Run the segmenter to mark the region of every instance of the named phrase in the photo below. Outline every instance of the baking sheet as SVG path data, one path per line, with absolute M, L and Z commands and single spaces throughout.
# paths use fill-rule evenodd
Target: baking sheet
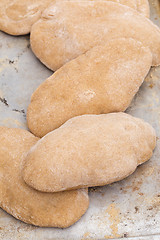
M 139 167 L 135 173 L 123 181 L 102 187 L 91 188 L 89 192 L 90 200 L 90 205 L 86 214 L 75 224 L 68 229 L 40 228 L 25 224 L 17 220 L 0 209 L 0 239 L 5 240 L 16 240 L 25 239 L 35 240 L 82 239 L 111 239 L 150 240 L 156 240 L 160 239 L 160 152 L 160 127 L 160 66 L 152 69 L 133 101 L 127 112 L 134 116 L 142 118 L 154 126 L 157 133 L 157 146 L 151 160 Z M 31 51 L 29 41 L 29 36 L 19 37 L 13 37 L 0 32 L 0 125 L 27 129 L 26 122 L 26 110 L 33 92 L 44 80 L 53 73 L 49 70 L 38 61 Z M 154 22 L 160 26 L 160 13 L 159 0 L 150 0 L 151 12 L 151 17 Z

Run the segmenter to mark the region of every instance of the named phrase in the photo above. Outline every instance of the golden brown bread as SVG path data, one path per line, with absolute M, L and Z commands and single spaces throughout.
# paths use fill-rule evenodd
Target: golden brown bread
M 5 0 L 1 0 L 0 3 L 0 30 L 1 30 L 12 35 L 19 35 L 28 34 L 30 31 L 32 26 L 35 22 L 39 20 L 43 11 L 49 4 L 54 2 L 56 0 Z M 142 14 L 147 17 L 149 17 L 149 11 L 148 0 L 111 0 L 114 2 L 118 2 L 125 5 L 130 7 L 138 11 Z M 106 0 L 104 1 L 108 1 L 110 0 Z
M 110 41 L 107 45 L 97 46 L 90 50 L 85 54 L 80 56 L 66 64 L 39 86 L 37 90 L 33 93 L 27 114 L 27 120 L 29 129 L 37 136 L 41 137 L 63 124 L 67 120 L 75 116 L 85 114 L 98 114 L 112 112 L 124 111 L 129 105 L 132 99 L 138 90 L 150 68 L 152 60 L 152 56 L 150 50 L 135 40 L 131 39 L 116 39 Z
M 0 127 L 0 207 L 16 218 L 30 224 L 46 227 L 57 227 L 64 228 L 69 226 L 73 224 L 85 213 L 87 209 L 89 204 L 89 200 L 88 196 L 87 189 L 83 189 L 54 194 L 50 193 L 43 193 L 35 190 L 27 185 L 24 181 L 21 175 L 21 170 L 23 166 L 23 159 L 26 155 L 29 149 L 39 140 L 27 131 L 20 129 L 12 129 L 4 127 Z
M 149 47 L 153 55 L 153 60 L 152 65 L 160 65 L 160 29 L 148 19 L 133 9 L 118 3 L 107 1 L 78 1 L 64 1 L 60 2 L 58 1 L 50 5 L 43 13 L 41 19 L 34 24 L 31 30 L 31 47 L 36 56 L 49 68 L 55 71 L 69 61 L 84 53 L 96 45 L 104 45 L 111 39 L 123 37 L 135 39 L 142 42 L 143 45 Z
M 41 139 L 29 152 L 25 159 L 25 163 L 23 173 L 24 180 L 32 187 L 39 190 L 49 192 L 56 192 L 69 189 L 74 189 L 84 187 L 99 186 L 108 184 L 122 179 L 134 172 L 138 165 L 146 161 L 151 157 L 156 144 L 156 135 L 154 129 L 147 123 L 140 119 L 132 117 L 133 116 L 123 113 L 109 113 L 111 114 L 91 115 L 85 115 L 72 118 L 59 128 L 51 132 Z
M 31 31 L 31 26 L 37 21 L 38 21 L 40 17 L 42 12 L 53 0 L 0 0 L 0 30 L 1 30 L 12 35 L 22 35 L 27 34 Z

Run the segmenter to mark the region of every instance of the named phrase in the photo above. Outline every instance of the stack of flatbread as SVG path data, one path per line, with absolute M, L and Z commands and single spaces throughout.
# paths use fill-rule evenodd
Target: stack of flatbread
M 86 211 L 89 204 L 88 187 L 101 186 L 121 180 L 133 173 L 139 165 L 150 159 L 156 144 L 156 135 L 152 126 L 140 119 L 131 116 L 123 112 L 127 109 L 152 66 L 160 66 L 160 29 L 149 20 L 149 5 L 147 0 L 116 0 L 110 1 L 72 0 L 31 0 L 27 1 L 13 0 L 0 0 L 0 30 L 12 35 L 21 35 L 30 33 L 31 49 L 44 65 L 55 72 L 39 86 L 32 96 L 28 107 L 27 118 L 28 127 L 32 133 L 25 130 L 0 127 L 0 206 L 9 213 L 18 219 L 30 224 L 46 227 L 68 227 L 78 221 Z

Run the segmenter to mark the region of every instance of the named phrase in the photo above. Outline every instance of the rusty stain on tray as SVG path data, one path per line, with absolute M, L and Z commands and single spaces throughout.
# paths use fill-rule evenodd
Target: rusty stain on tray
M 120 237 L 120 235 L 118 233 L 118 225 L 120 222 L 120 215 L 119 217 L 120 209 L 115 205 L 117 204 L 113 203 L 109 205 L 106 211 L 107 214 L 108 212 L 109 217 L 111 232 L 112 235 L 111 236 L 107 236 L 106 234 L 105 238 L 113 238 Z

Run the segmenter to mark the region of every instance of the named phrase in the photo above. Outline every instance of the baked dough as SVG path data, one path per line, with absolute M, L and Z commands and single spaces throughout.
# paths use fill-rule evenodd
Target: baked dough
M 109 184 L 122 179 L 134 172 L 138 165 L 148 160 L 152 156 L 152 152 L 156 144 L 156 135 L 154 129 L 147 123 L 140 119 L 136 118 L 124 113 L 110 113 L 112 114 L 90 115 L 85 115 L 72 118 L 59 128 L 51 132 L 41 139 L 29 152 L 25 160 L 25 166 L 23 172 L 24 180 L 31 186 L 36 189 L 47 192 L 56 192 L 64 190 L 84 187 L 99 186 Z
M 153 55 L 153 60 L 152 65 L 160 65 L 160 29 L 148 19 L 144 17 L 136 11 L 128 7 L 121 4 L 108 1 L 76 1 L 76 2 L 70 1 L 57 2 L 53 4 L 43 12 L 41 19 L 34 24 L 31 31 L 31 47 L 36 56 L 49 68 L 53 70 L 56 70 L 72 59 L 73 59 L 82 54 L 96 45 L 106 44 L 110 39 L 122 37 L 133 38 L 142 42 L 144 46 L 148 46 L 150 48 Z
M 40 17 L 42 12 L 49 4 L 54 2 L 56 0 L 1 0 L 0 3 L 0 30 L 1 30 L 12 35 L 22 35 L 27 34 L 31 31 L 31 27 Z M 111 0 L 111 1 L 120 3 L 135 9 L 136 10 L 137 10 L 142 14 L 147 17 L 149 17 L 149 9 L 148 0 Z M 137 2 L 139 2 L 138 5 L 137 7 Z M 110 0 L 106 0 L 104 1 L 108 1 Z M 141 5 L 142 2 L 142 7 Z
M 22 35 L 27 34 L 31 31 L 31 27 L 40 17 L 42 12 L 50 3 L 54 1 L 55 0 L 0 0 L 0 30 L 1 30 L 12 35 Z
M 119 3 L 130 7 L 136 10 L 144 16 L 149 18 L 150 14 L 150 11 L 149 4 L 148 0 L 111 0 L 113 2 Z M 100 0 L 96 0 L 98 1 Z M 107 0 L 109 1 L 111 1 L 109 0 Z
M 151 16 L 150 15 L 150 11 L 149 4 L 148 0 L 136 0 L 137 4 L 137 11 L 138 11 L 143 15 L 147 17 Z
M 0 205 L 3 209 L 16 218 L 30 224 L 46 227 L 59 227 L 64 228 L 69 226 L 76 222 L 85 212 L 87 210 L 89 202 L 87 190 L 83 189 L 63 192 L 64 193 L 45 193 L 39 192 L 26 185 L 21 175 L 21 170 L 23 166 L 23 162 L 22 160 L 26 155 L 30 148 L 37 142 L 38 138 L 34 137 L 31 133 L 21 129 L 12 129 L 4 127 L 0 127 Z
M 33 93 L 30 104 L 28 108 L 27 117 L 28 127 L 34 135 L 41 137 L 63 124 L 64 122 L 73 117 L 84 114 L 99 114 L 103 113 L 125 111 L 142 83 L 150 68 L 152 61 L 152 55 L 150 51 L 147 47 L 143 47 L 141 43 L 132 39 L 117 39 L 109 41 L 106 46 L 97 46 L 90 50 L 85 54 L 80 56 L 66 64 L 39 86 L 37 90 Z

